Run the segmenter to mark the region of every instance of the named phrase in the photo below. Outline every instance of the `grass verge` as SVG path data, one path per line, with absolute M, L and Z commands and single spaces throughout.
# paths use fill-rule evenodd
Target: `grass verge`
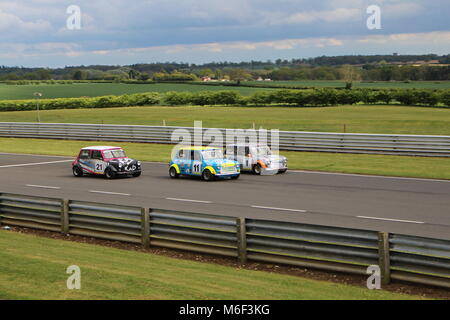
M 290 169 L 332 172 L 363 174 L 439 179 L 450 179 L 450 158 L 435 158 L 400 156 L 349 154 L 306 152 L 280 152 L 288 157 Z M 99 144 L 98 142 L 86 141 L 70 141 L 34 139 L 0 138 L 0 152 L 21 153 L 48 155 L 75 156 L 82 147 Z M 106 144 L 118 145 L 124 148 L 130 157 L 136 158 L 142 161 L 165 162 L 170 162 L 171 145 L 128 143 L 108 143 Z
M 254 123 L 257 128 L 276 129 L 291 131 L 344 132 L 354 133 L 405 134 L 442 135 L 450 135 L 450 108 L 436 108 L 397 106 L 370 106 L 358 105 L 356 106 L 321 107 L 308 108 L 302 107 L 204 107 L 197 106 L 167 107 L 156 106 L 125 108 L 59 110 L 49 110 L 40 112 L 41 121 L 46 122 L 69 123 L 119 124 L 134 125 L 162 125 L 164 120 L 168 126 L 193 126 L 195 120 L 203 120 L 203 127 L 218 128 L 251 128 Z M 37 122 L 37 115 L 36 111 L 17 111 L 15 112 L 0 112 L 0 122 Z
M 298 299 L 417 299 L 421 297 L 393 293 L 386 291 L 374 291 L 359 287 L 307 279 L 274 273 L 256 271 L 185 260 L 180 260 L 168 257 L 137 252 L 44 238 L 1 230 L 0 235 L 0 299 L 202 299 L 273 299 L 277 300 Z M 67 290 L 66 285 L 67 275 L 65 271 L 68 266 L 76 264 L 81 268 L 81 290 Z

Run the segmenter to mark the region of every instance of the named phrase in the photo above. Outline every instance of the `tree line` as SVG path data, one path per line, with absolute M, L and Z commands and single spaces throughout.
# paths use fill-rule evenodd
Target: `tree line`
M 241 81 L 262 78 L 269 78 L 273 80 L 335 80 L 394 81 L 441 81 L 450 80 L 450 55 L 439 56 L 434 54 L 422 55 L 397 55 L 365 55 L 308 58 L 309 59 L 278 59 L 274 61 L 226 62 L 216 62 L 199 65 L 195 64 L 171 62 L 143 64 L 137 64 L 125 66 L 103 66 L 99 65 L 85 66 L 69 66 L 62 68 L 32 68 L 0 66 L 0 81 L 37 80 L 99 80 L 176 81 L 198 81 L 205 77 L 220 79 Z M 414 66 L 416 62 L 420 62 L 420 66 Z M 434 65 L 437 61 L 441 65 Z

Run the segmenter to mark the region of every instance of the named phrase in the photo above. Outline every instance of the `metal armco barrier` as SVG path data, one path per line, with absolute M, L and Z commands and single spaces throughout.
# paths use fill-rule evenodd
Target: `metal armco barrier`
M 383 283 L 388 284 L 391 279 L 450 288 L 450 241 L 355 229 L 223 216 L 165 210 L 46 198 L 5 193 L 0 193 L 0 224 L 34 228 L 105 239 L 139 243 L 148 248 L 153 246 L 213 254 L 236 258 L 242 263 L 248 261 L 258 261 L 364 275 L 369 265 L 379 265 Z
M 450 136 L 393 135 L 377 134 L 328 133 L 285 131 L 279 131 L 279 149 L 290 151 L 307 151 L 349 153 L 384 154 L 441 157 L 450 157 Z M 179 142 L 172 141 L 171 137 L 174 130 L 180 129 L 189 132 L 193 138 L 194 129 L 190 127 L 184 127 L 121 125 L 79 124 L 35 123 L 10 123 L 0 122 L 0 137 L 34 138 L 103 141 L 174 144 Z M 233 129 L 213 129 L 220 131 L 224 137 L 232 134 L 238 137 L 246 137 L 249 131 L 241 130 L 237 132 Z M 208 137 L 207 131 L 212 129 L 202 128 L 203 137 Z M 271 144 L 269 131 L 267 143 Z M 204 143 L 209 143 L 207 138 Z

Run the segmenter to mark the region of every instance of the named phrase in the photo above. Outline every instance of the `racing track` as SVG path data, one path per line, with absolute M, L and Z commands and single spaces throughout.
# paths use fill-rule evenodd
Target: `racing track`
M 73 158 L 44 156 L 22 155 L 0 153 L 0 192 L 18 193 L 22 194 L 148 207 L 215 214 L 348 227 L 393 232 L 446 239 L 450 239 L 450 181 L 351 175 L 311 172 L 288 171 L 285 175 L 269 176 L 257 176 L 250 174 L 242 174 L 240 179 L 235 181 L 217 181 L 207 183 L 196 179 L 186 178 L 171 180 L 168 176 L 168 165 L 159 163 L 143 163 L 144 174 L 139 178 L 123 178 L 112 180 L 107 180 L 101 177 L 90 177 L 76 178 L 72 176 L 70 163 Z

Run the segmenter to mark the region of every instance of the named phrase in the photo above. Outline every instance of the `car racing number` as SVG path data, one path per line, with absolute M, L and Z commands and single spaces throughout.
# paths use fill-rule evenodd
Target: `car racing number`
M 95 172 L 98 173 L 103 173 L 105 169 L 105 165 L 104 162 L 96 161 L 95 166 Z
M 192 172 L 195 174 L 200 174 L 201 172 L 201 168 L 202 164 L 201 161 L 194 161 L 193 163 Z

